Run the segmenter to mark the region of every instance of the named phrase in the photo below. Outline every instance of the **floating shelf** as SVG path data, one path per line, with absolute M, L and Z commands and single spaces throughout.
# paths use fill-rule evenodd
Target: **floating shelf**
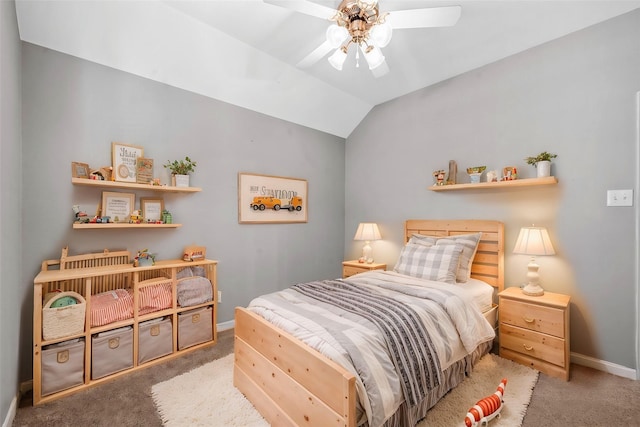
M 145 190 L 159 192 L 172 192 L 189 193 L 200 192 L 202 188 L 196 187 L 186 187 L 164 186 L 158 186 L 147 184 L 143 184 L 123 182 L 99 180 L 95 180 L 84 178 L 72 178 L 72 184 L 77 185 L 105 188 L 132 189 L 130 190 Z
M 428 187 L 432 191 L 445 191 L 468 190 L 502 188 L 523 187 L 531 186 L 554 185 L 558 183 L 557 178 L 553 176 L 540 178 L 519 179 L 508 181 L 489 182 L 471 183 L 456 184 L 439 186 L 435 185 Z
M 149 224 L 143 223 L 139 224 L 123 223 L 73 223 L 73 229 L 109 229 L 126 228 L 145 229 L 154 228 L 152 229 L 165 228 L 177 228 L 182 226 L 182 224 L 173 223 L 171 224 Z

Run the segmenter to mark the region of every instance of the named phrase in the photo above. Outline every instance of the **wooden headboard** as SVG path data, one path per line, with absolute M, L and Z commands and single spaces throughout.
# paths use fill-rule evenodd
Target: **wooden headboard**
M 479 246 L 472 265 L 472 277 L 486 282 L 495 287 L 500 293 L 504 288 L 504 224 L 498 221 L 486 220 L 406 220 L 405 225 L 405 243 L 409 240 L 412 234 L 417 234 L 440 237 L 481 232 L 483 233 Z

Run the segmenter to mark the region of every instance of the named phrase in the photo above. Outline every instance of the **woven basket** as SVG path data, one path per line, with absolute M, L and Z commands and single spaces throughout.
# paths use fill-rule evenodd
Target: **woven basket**
M 50 340 L 82 333 L 84 329 L 85 322 L 86 302 L 83 296 L 75 292 L 60 292 L 47 301 L 43 309 L 43 318 L 42 322 L 43 330 L 43 340 Z M 77 304 L 54 308 L 50 307 L 56 300 L 66 296 L 76 298 Z

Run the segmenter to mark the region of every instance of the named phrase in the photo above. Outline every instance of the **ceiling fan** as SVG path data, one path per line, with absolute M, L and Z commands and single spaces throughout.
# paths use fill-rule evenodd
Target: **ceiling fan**
M 385 75 L 389 70 L 381 50 L 390 42 L 393 29 L 403 29 L 452 26 L 456 24 L 461 14 L 461 6 L 450 6 L 402 10 L 380 13 L 377 0 L 342 0 L 336 10 L 307 0 L 262 0 L 266 3 L 282 7 L 315 17 L 335 21 L 327 28 L 325 41 L 297 64 L 302 69 L 314 64 L 333 50 L 336 49 L 328 58 L 329 63 L 338 70 L 342 70 L 350 45 L 356 45 L 356 68 L 358 65 L 361 51 L 375 77 Z

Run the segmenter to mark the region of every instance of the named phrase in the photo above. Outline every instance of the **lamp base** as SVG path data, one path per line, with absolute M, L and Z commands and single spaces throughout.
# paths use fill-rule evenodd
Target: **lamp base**
M 529 283 L 522 288 L 522 292 L 526 295 L 531 296 L 540 296 L 544 295 L 544 290 L 540 285 L 531 283 Z

